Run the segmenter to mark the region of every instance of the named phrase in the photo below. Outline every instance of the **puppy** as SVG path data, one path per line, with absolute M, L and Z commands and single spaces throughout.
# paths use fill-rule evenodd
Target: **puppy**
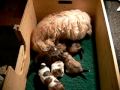
M 65 49 L 67 48 L 65 44 L 61 43 L 58 43 L 56 46 L 56 47 L 61 53 L 67 50 Z
M 83 57 L 83 55 L 84 51 L 80 44 L 81 43 L 76 42 L 74 43 L 72 43 L 72 45 L 68 47 L 67 51 L 72 55 L 80 54 L 79 55 L 81 60 Z
M 51 75 L 52 76 L 47 76 L 45 80 L 44 81 L 47 86 L 48 86 L 48 90 L 64 90 L 64 86 L 60 83 L 62 82 L 59 82 L 59 80 L 55 78 L 55 77 Z
M 73 58 L 68 52 L 64 52 L 63 54 L 65 67 L 66 67 L 66 73 L 73 74 L 78 74 L 84 71 L 80 63 Z
M 51 66 L 51 73 L 56 77 L 63 77 L 64 73 L 64 63 L 61 61 L 58 61 L 54 62 Z
M 68 48 L 68 52 L 73 55 L 79 52 L 82 48 L 79 43 L 72 43 L 72 45 Z
M 48 90 L 64 90 L 64 87 L 60 81 L 51 74 L 50 70 L 46 65 L 45 63 L 42 63 L 40 67 L 40 69 L 38 73 L 43 84 L 45 84 L 48 88 Z

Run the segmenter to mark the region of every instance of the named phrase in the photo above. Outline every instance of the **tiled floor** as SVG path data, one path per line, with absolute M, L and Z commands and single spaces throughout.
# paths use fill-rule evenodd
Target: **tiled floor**
M 120 12 L 117 12 L 117 8 L 120 6 L 120 2 L 116 1 L 105 1 L 106 9 L 107 13 L 110 26 L 112 35 L 115 48 L 117 56 L 119 68 L 120 71 Z

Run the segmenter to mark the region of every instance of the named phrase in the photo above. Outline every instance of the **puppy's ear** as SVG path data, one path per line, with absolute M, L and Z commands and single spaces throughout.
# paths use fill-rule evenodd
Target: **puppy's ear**
M 49 77 L 45 79 L 44 82 L 47 87 L 50 83 L 51 81 L 52 83 L 52 79 Z
M 46 65 L 45 63 L 41 63 L 40 68 L 41 69 L 47 66 Z

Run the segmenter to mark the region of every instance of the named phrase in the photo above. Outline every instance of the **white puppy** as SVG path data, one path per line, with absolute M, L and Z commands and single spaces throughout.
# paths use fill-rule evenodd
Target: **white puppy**
M 64 63 L 61 61 L 58 61 L 54 62 L 51 66 L 51 73 L 56 77 L 62 77 L 64 74 Z

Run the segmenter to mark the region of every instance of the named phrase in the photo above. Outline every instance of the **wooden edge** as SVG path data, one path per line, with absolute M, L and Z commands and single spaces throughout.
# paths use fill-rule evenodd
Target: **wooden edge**
M 118 65 L 116 54 L 114 45 L 112 36 L 109 23 L 108 20 L 108 19 L 105 7 L 104 2 L 105 1 L 101 0 L 101 3 L 103 11 L 104 16 L 107 29 L 108 33 L 108 35 L 109 39 L 112 52 L 113 57 L 113 61 L 115 69 L 115 72 L 117 73 L 115 73 L 118 80 L 119 90 L 120 88 L 120 75 Z
M 24 64 L 22 64 L 23 72 L 24 76 L 26 77 L 28 72 L 30 61 L 30 42 L 31 34 L 33 30 L 36 26 L 37 23 L 36 16 L 33 4 L 33 1 L 32 0 L 28 0 L 25 8 L 21 22 L 19 28 L 19 30 L 21 33 L 25 42 L 25 46 L 24 50 L 25 48 L 24 55 L 24 59 L 22 63 Z
M 7 71 L 6 78 L 5 78 L 2 90 L 25 90 L 26 80 L 26 78 L 22 75 L 20 75 L 16 74 L 16 73 L 11 66 L 9 66 Z
M 23 44 L 25 45 L 21 45 L 20 48 L 18 56 L 16 65 L 15 70 L 10 66 L 8 68 L 5 79 L 2 90 L 25 90 L 26 83 L 26 79 L 27 75 L 30 62 L 30 39 L 33 28 L 36 26 L 37 22 L 35 13 L 32 0 L 28 0 L 25 8 L 24 12 L 19 28 L 19 30 L 22 36 L 25 43 Z
M 23 61 L 25 56 L 24 55 L 24 45 L 21 45 L 20 47 L 18 56 L 16 65 L 15 70 L 15 72 L 19 75 L 21 75 L 23 72 L 23 66 L 22 68 L 23 64 Z
M 119 71 L 118 67 L 117 60 L 115 52 L 115 49 L 113 43 L 112 36 L 111 34 L 109 25 L 106 12 L 105 9 L 104 3 L 103 0 L 99 1 L 97 6 L 96 4 L 96 14 L 95 21 L 96 19 L 95 26 L 95 34 L 96 44 L 97 56 L 98 62 L 99 74 L 100 86 L 100 90 L 120 90 L 120 82 Z

